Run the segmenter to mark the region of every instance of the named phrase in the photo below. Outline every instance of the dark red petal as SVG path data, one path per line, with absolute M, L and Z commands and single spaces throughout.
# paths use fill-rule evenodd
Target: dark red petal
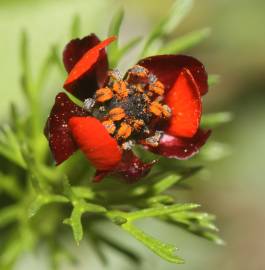
M 83 99 L 92 96 L 97 88 L 101 87 L 103 85 L 107 75 L 107 71 L 108 67 L 106 54 L 104 48 L 110 43 L 115 40 L 115 37 L 111 37 L 91 48 L 87 48 L 87 49 L 84 53 L 81 47 L 83 53 L 78 60 L 74 65 L 70 71 L 69 75 L 64 84 L 64 88 L 75 95 L 77 98 Z M 67 57 L 68 61 L 64 61 L 68 64 L 66 65 L 70 70 L 72 63 Z M 70 47 L 74 47 L 74 45 L 68 45 Z M 95 38 L 93 38 L 93 42 L 95 42 Z M 78 42 L 73 42 L 75 44 Z M 65 54 L 69 56 L 66 52 Z M 75 45 L 77 47 L 79 45 Z
M 188 69 L 191 73 L 197 84 L 199 88 L 201 95 L 204 95 L 208 90 L 207 74 L 203 65 L 203 64 L 196 59 L 192 57 L 183 55 L 160 55 L 156 56 L 149 57 L 141 60 L 138 64 L 145 67 L 152 73 L 157 76 L 160 81 L 166 86 L 166 90 L 170 90 L 179 74 L 183 68 Z
M 69 74 L 70 70 L 71 71 L 74 66 L 89 49 L 91 49 L 101 42 L 100 41 L 99 39 L 95 34 L 91 34 L 81 39 L 74 39 L 69 42 L 65 47 L 64 51 L 63 52 L 63 60 L 65 68 Z
M 172 111 L 172 115 L 169 121 L 169 124 L 165 131 L 169 134 L 173 136 L 188 137 L 190 138 L 194 136 L 197 131 L 199 127 L 201 115 L 202 107 L 200 93 L 195 81 L 189 70 L 183 69 L 180 73 L 175 83 L 166 96 L 165 103 L 170 107 Z
M 87 114 L 83 109 L 72 102 L 65 93 L 60 93 L 56 96 L 55 103 L 47 120 L 45 128 L 45 134 L 49 142 L 50 147 L 54 158 L 57 165 L 58 165 L 67 159 L 77 150 L 77 146 L 72 137 L 70 129 L 68 123 L 69 119 L 74 116 L 81 116 Z
M 130 183 L 134 183 L 140 180 L 140 179 L 148 174 L 152 167 L 157 161 L 155 160 L 151 162 L 147 163 L 142 162 L 132 151 L 124 151 L 123 154 L 122 159 L 118 165 L 117 167 L 110 171 L 102 171 L 98 170 L 95 175 L 94 177 L 94 181 L 97 182 L 101 181 L 106 175 L 111 174 L 117 174 L 121 176 L 126 182 Z
M 102 87 L 107 77 L 108 65 L 108 61 L 105 49 L 100 51 L 100 55 L 98 60 L 94 67 L 90 71 L 85 74 L 77 81 L 67 86 L 67 90 L 72 93 L 78 98 L 82 100 L 92 96 L 98 88 Z M 82 39 L 75 39 L 69 42 L 66 46 L 63 53 L 63 61 L 68 74 L 75 65 L 82 57 L 86 52 L 101 42 L 95 34 L 90 34 L 92 35 L 87 36 Z
M 118 166 L 115 170 L 118 174 L 119 174 L 126 180 L 130 183 L 133 183 L 139 180 L 148 174 L 152 167 L 156 162 L 156 160 L 153 161 L 148 163 L 145 163 L 142 161 L 136 156 L 134 154 L 132 151 L 125 151 L 123 155 L 123 156 L 122 160 Z
M 113 170 L 112 169 L 117 166 L 120 161 L 122 156 L 122 152 L 117 143 L 115 139 L 111 137 L 105 128 L 100 121 L 93 117 L 72 117 L 69 121 L 69 125 L 73 136 L 76 142 L 89 161 L 94 165 L 96 169 L 103 171 Z
M 210 129 L 206 131 L 202 130 L 198 130 L 198 132 L 191 138 L 186 138 L 176 137 L 166 134 L 164 134 L 160 141 L 159 146 L 155 148 L 149 148 L 149 150 L 153 152 L 170 158 L 185 159 L 189 158 L 196 154 L 203 145 L 204 145 L 211 133 Z

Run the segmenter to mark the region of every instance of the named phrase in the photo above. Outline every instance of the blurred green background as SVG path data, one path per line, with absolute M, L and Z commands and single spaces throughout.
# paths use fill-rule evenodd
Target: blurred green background
M 190 180 L 192 190 L 179 192 L 181 196 L 189 196 L 192 201 L 201 203 L 206 211 L 216 214 L 220 232 L 227 244 L 225 247 L 219 247 L 167 225 L 151 221 L 145 222 L 142 226 L 150 227 L 153 234 L 180 247 L 180 253 L 187 261 L 185 265 L 176 266 L 163 261 L 127 236 L 121 235 L 126 243 L 141 252 L 145 259 L 144 264 L 139 269 L 163 269 L 204 270 L 211 269 L 234 270 L 265 270 L 264 254 L 265 248 L 265 236 L 264 231 L 265 221 L 264 200 L 265 178 L 265 80 L 265 37 L 264 33 L 265 17 L 265 1 L 261 0 L 219 0 L 195 0 L 193 10 L 175 31 L 172 37 L 205 27 L 212 28 L 211 36 L 199 46 L 186 52 L 200 59 L 206 66 L 209 73 L 220 74 L 221 82 L 212 88 L 204 100 L 205 112 L 232 111 L 235 119 L 229 124 L 215 130 L 212 137 L 229 145 L 231 153 L 220 161 L 210 162 L 206 166 L 208 170 Z M 7 111 L 10 100 L 20 103 L 23 111 L 23 102 L 19 87 L 19 74 L 20 70 L 18 49 L 21 29 L 26 29 L 29 34 L 33 69 L 36 69 L 52 44 L 59 43 L 62 48 L 69 38 L 69 27 L 74 15 L 79 14 L 82 20 L 82 31 L 83 35 L 93 32 L 97 33 L 101 38 L 105 37 L 110 19 L 121 5 L 125 8 L 126 14 L 122 32 L 121 40 L 125 41 L 133 36 L 146 34 L 161 16 L 165 15 L 173 1 L 167 0 L 78 0 L 74 1 L 66 0 L 0 0 L 0 65 L 1 83 L 0 116 L 1 122 L 7 121 Z M 62 269 L 119 269 L 128 270 L 136 268 L 109 249 L 110 266 L 103 266 L 97 259 L 91 247 L 83 243 L 79 248 L 73 247 L 80 260 L 79 267 L 64 265 Z M 40 250 L 34 256 L 27 254 L 19 262 L 16 269 L 47 269 L 45 262 L 45 250 Z M 47 99 L 51 100 L 62 86 L 55 74 L 47 86 Z M 108 229 L 111 234 L 122 233 L 115 228 L 107 227 L 102 224 L 102 230 Z

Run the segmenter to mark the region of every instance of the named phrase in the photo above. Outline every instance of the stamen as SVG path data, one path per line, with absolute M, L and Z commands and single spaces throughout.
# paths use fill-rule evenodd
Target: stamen
M 132 129 L 131 126 L 125 123 L 121 123 L 121 125 L 116 136 L 118 140 L 119 139 L 122 139 L 120 138 L 124 139 L 128 138 L 131 134 L 132 133 Z
M 163 107 L 162 104 L 158 103 L 160 102 L 155 101 L 151 103 L 150 108 L 150 112 L 157 116 L 161 116 L 163 111 Z
M 92 115 L 100 120 L 110 135 L 116 138 L 120 146 L 126 150 L 130 150 L 135 142 L 142 141 L 153 146 L 157 146 L 162 133 L 154 130 L 161 118 L 167 118 L 171 116 L 171 110 L 167 105 L 163 103 L 165 86 L 159 81 L 156 76 L 151 73 L 144 67 L 137 65 L 128 71 L 124 79 L 122 79 L 118 70 L 113 70 L 108 72 L 108 81 L 106 87 L 98 89 L 93 99 L 87 99 L 84 103 L 84 108 L 89 111 Z
M 144 125 L 144 121 L 142 120 L 138 120 L 138 119 L 134 121 L 133 125 L 134 129 L 138 131 L 141 130 L 142 126 Z
M 131 140 L 130 140 L 126 142 L 125 141 L 122 145 L 122 148 L 125 150 L 131 150 L 132 148 L 135 144 L 135 142 Z
M 84 100 L 84 102 L 83 107 L 86 111 L 91 112 L 95 104 L 95 100 L 92 98 L 88 98 Z
M 102 103 L 106 101 L 111 99 L 113 97 L 113 93 L 111 89 L 107 87 L 106 88 L 102 88 L 96 91 L 96 99 L 97 101 Z
M 111 119 L 111 120 L 115 121 L 119 121 L 125 117 L 126 115 L 123 108 L 117 107 L 112 109 L 109 111 L 109 115 Z
M 164 90 L 165 88 L 163 84 L 159 81 L 156 81 L 156 82 L 149 85 L 149 90 L 161 96 L 164 94 Z
M 106 129 L 107 129 L 108 133 L 113 134 L 115 132 L 116 128 L 115 123 L 114 125 L 113 121 L 109 120 L 105 120 L 107 121 L 103 121 L 102 123 Z
M 162 112 L 164 116 L 164 117 L 169 118 L 171 115 L 172 111 L 168 105 L 164 104 L 163 107 L 163 111 Z
M 122 77 L 118 69 L 115 69 L 108 71 L 108 75 L 109 79 L 112 79 L 114 81 L 118 81 L 122 80 Z
M 153 147 L 157 147 L 161 138 L 163 134 L 163 132 L 161 131 L 156 131 L 154 135 L 145 139 L 145 143 L 148 145 L 152 146 Z
M 117 81 L 115 82 L 114 82 L 113 86 L 113 90 L 117 95 L 118 99 L 123 99 L 127 97 L 128 95 L 128 89 L 127 91 L 126 83 L 123 81 Z

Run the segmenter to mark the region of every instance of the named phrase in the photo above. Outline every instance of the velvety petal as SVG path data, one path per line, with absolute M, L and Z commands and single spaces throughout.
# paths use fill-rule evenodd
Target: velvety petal
M 119 174 L 126 180 L 130 183 L 132 183 L 136 182 L 148 174 L 152 167 L 157 161 L 155 160 L 151 162 L 147 163 L 145 163 L 138 158 L 132 151 L 125 151 L 123 155 L 123 156 L 122 160 L 118 166 L 115 170 L 118 174 Z
M 198 130 L 198 132 L 191 138 L 186 138 L 176 137 L 166 134 L 163 135 L 161 139 L 158 147 L 154 148 L 149 148 L 149 150 L 153 152 L 170 158 L 185 159 L 189 158 L 197 153 L 199 150 L 205 143 L 209 137 L 211 133 L 210 129 L 206 131 L 202 130 Z
M 108 44 L 115 40 L 115 37 L 109 38 L 99 43 L 95 46 L 91 48 L 88 47 L 97 41 L 95 36 L 90 36 L 90 38 L 87 37 L 86 39 L 74 41 L 67 46 L 64 58 L 65 66 L 69 70 L 69 74 L 64 84 L 64 88 L 73 94 L 80 99 L 83 100 L 86 98 L 90 97 L 94 94 L 95 90 L 103 86 L 104 83 L 107 76 L 108 65 L 106 53 L 104 49 Z M 71 62 L 71 57 L 68 56 L 71 55 L 71 51 L 76 57 L 77 50 L 79 53 L 79 58 L 75 57 Z M 86 44 L 88 46 L 85 51 Z
M 196 59 L 192 57 L 183 55 L 159 55 L 150 57 L 140 60 L 138 64 L 145 67 L 152 73 L 157 76 L 160 81 L 165 85 L 166 90 L 170 90 L 182 69 L 185 68 L 190 71 L 195 81 L 198 86 L 201 95 L 204 95 L 208 90 L 207 74 L 203 64 Z
M 168 125 L 165 131 L 172 136 L 189 137 L 189 138 L 193 137 L 199 128 L 202 109 L 201 98 L 199 90 L 197 85 L 192 75 L 189 70 L 183 69 L 180 73 L 172 88 L 169 91 L 166 97 L 165 102 L 172 110 L 172 114 L 169 121 Z
M 95 168 L 102 171 L 106 171 L 111 170 L 118 165 L 122 157 L 122 151 L 119 147 L 115 139 L 111 137 L 105 128 L 100 121 L 93 117 L 86 116 L 88 117 L 72 117 L 69 121 L 69 125 L 73 136 L 76 142 L 89 161 L 95 166 Z
M 101 181 L 106 175 L 111 174 L 117 174 L 121 176 L 126 182 L 130 183 L 134 183 L 140 180 L 140 179 L 148 174 L 152 167 L 157 161 L 155 160 L 151 162 L 147 163 L 145 163 L 138 158 L 132 151 L 124 151 L 123 154 L 122 159 L 120 162 L 117 166 L 117 167 L 110 171 L 102 171 L 98 170 L 95 175 L 94 177 L 94 181 L 97 182 Z
M 98 37 L 94 34 L 91 34 L 81 39 L 77 38 L 70 41 L 65 47 L 63 53 L 63 61 L 65 68 L 69 74 L 75 65 L 88 50 L 91 49 L 101 42 L 100 41 Z
M 87 114 L 83 109 L 72 102 L 65 93 L 59 93 L 56 97 L 54 106 L 53 107 L 46 123 L 45 130 L 45 134 L 49 142 L 50 148 L 56 163 L 58 165 L 67 159 L 77 150 L 77 146 L 72 137 L 70 129 L 68 125 L 69 119 L 74 116 L 81 116 Z

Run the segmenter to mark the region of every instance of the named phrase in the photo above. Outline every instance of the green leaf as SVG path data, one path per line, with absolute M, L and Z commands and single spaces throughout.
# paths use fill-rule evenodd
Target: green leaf
M 31 89 L 30 84 L 31 80 L 30 71 L 29 49 L 29 45 L 28 36 L 26 32 L 24 30 L 21 35 L 20 46 L 20 58 L 22 73 L 22 83 L 24 94 L 25 94 L 27 98 L 29 98 Z
M 233 119 L 233 114 L 230 112 L 217 112 L 219 113 L 215 113 L 205 114 L 203 115 L 201 121 L 201 127 L 204 128 L 215 128 L 221 125 L 231 122 Z
M 66 71 L 62 62 L 61 57 L 59 51 L 60 53 L 60 50 L 58 46 L 58 44 L 57 46 L 56 44 L 52 46 L 51 51 L 52 56 L 53 60 L 53 61 L 55 65 L 58 69 L 62 76 L 65 77 L 66 73 Z
M 178 264 L 184 263 L 183 259 L 177 256 L 176 253 L 177 249 L 174 245 L 165 243 L 159 240 L 152 237 L 136 227 L 132 224 L 130 223 L 126 223 L 121 227 L 130 234 L 136 239 L 142 243 L 151 250 L 159 256 L 164 259 L 170 262 Z
M 181 174 L 177 175 L 178 174 L 172 174 L 161 180 L 155 183 L 152 187 L 152 189 L 155 194 L 159 194 L 166 190 L 177 183 L 179 181 L 180 181 L 183 176 Z
M 0 195 L 2 191 L 3 192 L 16 199 L 20 198 L 23 194 L 23 192 L 20 186 L 19 187 L 18 179 L 13 176 L 9 175 L 5 175 L 0 173 Z
M 108 34 L 108 36 L 118 36 L 120 31 L 120 29 L 124 16 L 124 12 L 123 8 L 120 8 L 116 13 L 112 19 L 110 23 Z
M 130 221 L 136 220 L 138 219 L 150 217 L 154 217 L 166 215 L 177 212 L 181 211 L 185 211 L 193 209 L 199 207 L 199 205 L 198 204 L 188 203 L 183 204 L 179 203 L 180 204 L 176 204 L 168 206 L 160 206 L 151 208 L 147 208 L 145 209 L 132 212 L 126 214 L 125 217 Z
M 70 252 L 64 244 L 61 244 L 57 238 L 53 238 L 48 242 L 49 244 L 50 250 L 50 254 L 51 270 L 60 270 L 61 268 L 62 261 L 65 261 L 65 259 L 73 265 L 77 265 L 78 263 L 78 261 L 75 255 Z
M 92 191 L 93 190 L 87 187 L 77 186 L 76 187 L 72 187 L 72 190 L 76 197 L 84 199 L 94 199 L 95 197 L 95 193 Z
M 198 30 L 177 38 L 161 48 L 159 51 L 159 54 L 174 54 L 182 52 L 191 48 L 197 45 L 207 38 L 208 37 L 210 33 L 210 29 L 208 28 L 203 28 L 205 29 Z
M 36 198 L 31 204 L 29 208 L 28 213 L 29 217 L 32 217 L 44 206 L 51 203 L 67 203 L 70 201 L 65 196 L 52 194 L 38 194 Z
M 23 158 L 22 154 L 20 150 L 20 144 L 19 140 L 11 129 L 7 124 L 0 129 L 0 155 L 4 156 L 6 158 L 17 165 L 23 168 L 27 167 L 26 166 L 25 160 Z
M 141 37 L 137 37 L 135 38 L 134 38 L 129 41 L 123 46 L 119 49 L 116 50 L 111 53 L 111 61 L 110 59 L 111 67 L 113 68 L 117 67 L 118 64 L 121 59 L 140 42 L 142 38 Z
M 38 161 L 37 161 L 31 146 L 30 146 L 25 143 L 21 146 L 21 152 L 26 164 L 26 168 L 28 180 L 29 180 L 32 186 L 35 190 L 36 191 L 41 193 L 41 192 L 45 193 L 50 191 L 50 187 L 47 182 L 46 180 L 40 172 L 38 165 Z
M 101 233 L 97 233 L 95 236 L 98 241 L 100 241 L 113 249 L 117 251 L 126 257 L 133 262 L 137 264 L 141 263 L 141 259 L 138 254 L 137 254 L 126 247 L 120 243 L 115 241 L 112 239 Z
M 160 204 L 173 204 L 174 200 L 174 198 L 168 195 L 156 195 L 158 196 L 154 196 L 147 198 L 147 204 L 152 206 Z
M 7 241 L 6 241 L 4 250 L 0 255 L 0 265 L 1 269 L 13 269 L 13 267 L 12 267 L 16 262 L 19 256 L 23 253 L 31 251 L 32 253 L 32 250 L 36 243 L 36 236 L 32 230 L 31 230 L 27 224 L 20 224 L 10 235 L 10 236 Z
M 20 205 L 15 204 L 15 205 L 8 206 L 4 208 L 0 209 L 0 228 L 7 226 L 10 223 L 14 222 L 19 218 L 19 214 L 20 214 L 22 209 Z
M 183 228 L 192 233 L 199 236 L 216 243 L 217 244 L 224 244 L 223 240 L 215 233 L 219 230 L 218 229 L 214 224 L 215 218 L 216 217 L 207 213 L 199 212 L 188 211 L 184 211 L 182 212 L 176 212 L 168 216 L 169 220 L 174 222 Z
M 38 92 L 42 89 L 46 82 L 46 80 L 48 76 L 51 71 L 52 67 L 54 63 L 54 56 L 52 50 L 52 48 L 48 53 L 42 64 L 39 72 L 38 73 L 37 81 L 36 82 L 35 91 L 39 91 Z
M 201 151 L 200 154 L 200 158 L 206 161 L 216 161 L 226 157 L 230 155 L 231 153 L 231 148 L 226 144 L 214 141 L 209 141 Z
M 168 15 L 164 17 L 152 31 L 148 37 L 147 38 L 141 55 L 142 57 L 147 56 L 148 56 L 148 52 L 150 51 L 150 47 L 158 40 L 162 40 L 165 36 L 172 32 L 189 12 L 192 6 L 193 1 L 191 0 L 176 0 L 173 5 Z
M 103 206 L 95 204 L 90 203 L 86 203 L 86 202 L 82 200 L 77 200 L 79 201 L 73 201 L 73 205 L 74 207 L 72 211 L 71 216 L 69 219 L 64 220 L 64 223 L 70 225 L 73 231 L 74 237 L 75 240 L 78 245 L 83 238 L 83 229 L 81 221 L 82 216 L 85 212 L 96 213 L 104 213 L 107 211 Z
M 81 21 L 80 16 L 76 14 L 73 19 L 72 21 L 70 33 L 70 38 L 73 39 L 78 38 L 80 36 L 81 32 Z
M 208 85 L 211 86 L 218 84 L 220 81 L 220 76 L 218 75 L 212 74 L 208 76 Z
M 190 11 L 192 7 L 193 3 L 193 1 L 191 0 L 176 0 L 171 9 L 170 10 L 169 15 L 166 17 L 165 18 L 163 24 L 163 33 L 168 34 L 172 32 L 182 21 L 187 15 Z
M 93 248 L 93 250 L 96 254 L 104 266 L 106 266 L 108 263 L 108 258 L 102 247 L 102 243 L 99 235 L 95 235 L 94 233 L 90 235 L 89 240 L 91 241 Z
M 115 36 L 117 37 L 117 41 L 112 43 L 108 46 L 108 54 L 110 61 L 110 65 L 113 69 L 115 67 L 119 60 L 119 54 L 118 41 L 120 29 L 124 16 L 124 11 L 121 7 L 121 9 L 119 9 L 112 19 L 110 23 L 108 34 L 108 36 Z

